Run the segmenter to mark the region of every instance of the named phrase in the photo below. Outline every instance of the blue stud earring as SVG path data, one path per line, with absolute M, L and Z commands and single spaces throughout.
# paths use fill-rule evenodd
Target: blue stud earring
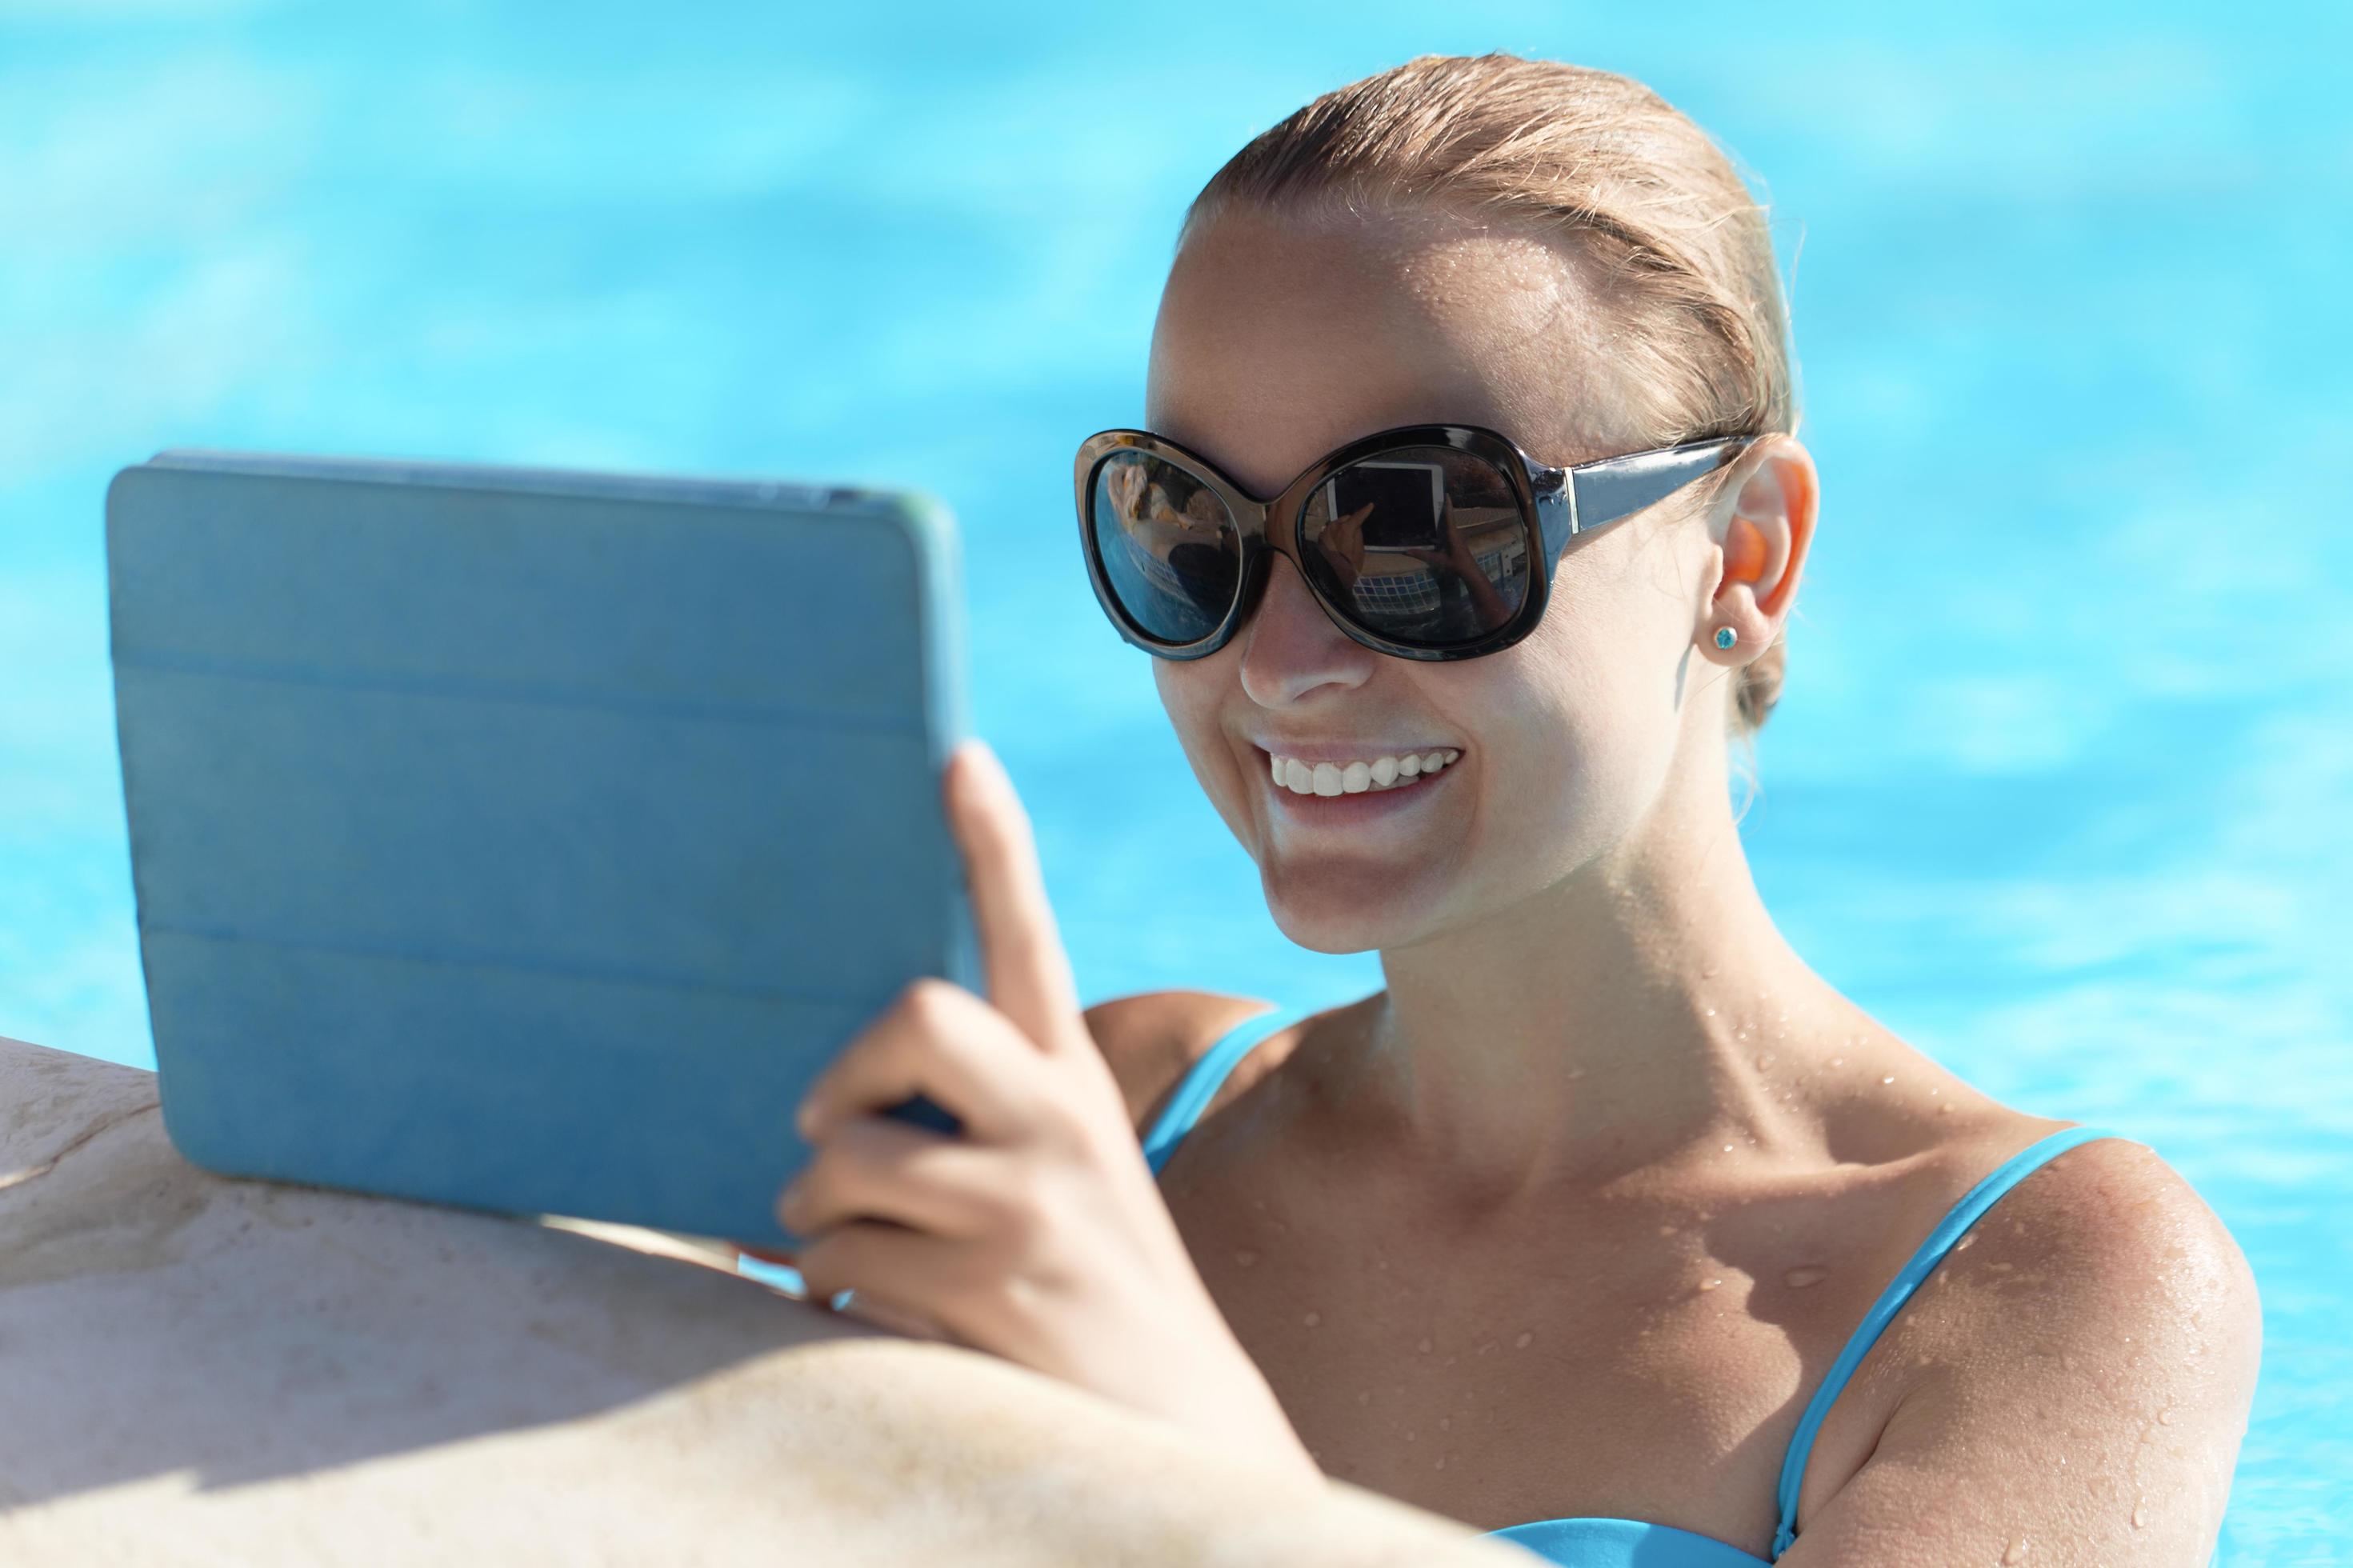
M 1718 629 L 1715 635 L 1715 645 L 1721 649 L 1728 649 L 1734 647 L 1736 641 L 1736 633 L 1732 627 L 1725 626 Z

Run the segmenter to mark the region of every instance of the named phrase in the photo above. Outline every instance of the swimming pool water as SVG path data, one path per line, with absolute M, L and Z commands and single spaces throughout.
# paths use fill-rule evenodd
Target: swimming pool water
M 2108 3 L 1957 19 L 1849 5 L 1768 16 L 1736 7 L 1354 6 L 1343 29 L 1320 10 L 1207 3 L 1113 26 L 1095 6 L 706 6 L 664 29 L 617 5 L 353 7 L 233 0 L 11 0 L 0 8 L 0 1032 L 142 1065 L 148 1056 L 111 725 L 99 504 L 111 469 L 168 444 L 340 451 L 923 484 L 955 507 L 967 536 L 975 716 L 1023 788 L 1086 997 L 1181 984 L 1328 1004 L 1377 984 L 1375 961 L 1289 949 L 1166 731 L 1145 666 L 1095 610 L 1067 514 L 1070 452 L 1088 431 L 1137 420 L 1150 317 L 1182 203 L 1240 142 L 1315 92 L 1422 50 L 1547 54 L 1635 74 L 1726 140 L 1773 200 L 1825 510 L 1744 832 L 1767 902 L 1801 953 L 1887 1025 L 2008 1101 L 2144 1138 L 2189 1177 L 2240 1237 L 2265 1296 L 2266 1362 L 2224 1537 L 2224 1563 L 2335 1563 L 2353 1530 L 2353 1348 L 2339 1303 L 2353 1286 L 2353 975 L 2341 932 L 2353 878 L 2353 619 L 2342 608 L 2353 158 L 2343 7 L 2211 8 L 2203 18 Z

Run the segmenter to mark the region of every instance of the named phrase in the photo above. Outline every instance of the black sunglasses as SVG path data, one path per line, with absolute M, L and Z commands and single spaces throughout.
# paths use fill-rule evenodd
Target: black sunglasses
M 1252 609 L 1278 553 L 1289 557 L 1333 622 L 1359 644 L 1399 658 L 1457 660 L 1497 652 L 1525 637 L 1542 617 L 1553 568 L 1570 540 L 1631 515 L 1734 460 L 1760 436 L 1735 436 L 1620 456 L 1564 468 L 1546 467 L 1492 428 L 1419 424 L 1382 431 L 1348 443 L 1311 465 L 1270 501 L 1254 499 L 1200 456 L 1148 431 L 1113 428 L 1090 437 L 1079 447 L 1074 473 L 1083 553 L 1097 597 L 1125 641 L 1164 658 L 1196 659 L 1222 648 Z

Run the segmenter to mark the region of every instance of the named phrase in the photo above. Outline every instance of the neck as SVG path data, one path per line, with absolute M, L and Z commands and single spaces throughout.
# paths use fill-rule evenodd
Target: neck
M 1757 894 L 1721 784 L 1662 795 L 1650 820 L 1615 850 L 1514 908 L 1381 956 L 1388 990 L 1367 1007 L 1364 1058 L 1354 1066 L 1356 1109 L 1378 1121 L 1384 1148 L 1460 1176 L 1466 1191 L 1505 1194 L 1564 1182 L 1596 1182 L 1633 1168 L 1750 1155 L 1790 1134 L 1793 1120 L 1772 1090 L 1816 1051 L 1831 1054 L 1855 1011 L 1804 963 L 1775 928 Z

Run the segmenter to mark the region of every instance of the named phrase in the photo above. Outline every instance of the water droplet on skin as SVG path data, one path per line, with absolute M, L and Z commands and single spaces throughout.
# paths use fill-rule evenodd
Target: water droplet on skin
M 1770 1068 L 1776 1058 L 1774 1054 L 1770 1052 L 1758 1054 L 1754 1059 L 1754 1065 L 1760 1071 Z
M 1322 1320 L 1319 1312 L 1310 1311 L 1304 1315 L 1303 1320 L 1304 1326 L 1312 1329 L 1319 1325 Z
M 1942 1116 L 1949 1114 L 1953 1108 L 1948 1101 L 1938 1105 L 1936 1109 L 1936 1114 Z
M 1567 1070 L 1565 1076 L 1567 1079 L 1572 1081 L 1579 1079 L 1584 1077 L 1588 1069 L 1583 1067 L 1577 1067 Z
M 2025 1539 L 2021 1537 L 2010 1542 L 2001 1560 L 2004 1564 L 2015 1564 L 2023 1561 L 2028 1553 L 2028 1544 Z
M 1881 1080 L 1883 1085 L 1893 1085 L 1896 1080 L 1894 1075 L 1884 1075 Z
M 1700 972 L 1703 978 L 1715 978 L 1719 972 L 1716 966 L 1704 966 Z
M 1534 1336 L 1532 1331 L 1524 1331 L 1516 1339 L 1514 1342 L 1515 1348 L 1524 1350 L 1531 1344 Z
M 1833 1068 L 1843 1067 L 1844 1057 L 1833 1057 L 1830 1061 L 1830 1066 Z
M 1810 1287 L 1820 1282 L 1826 1278 L 1829 1271 L 1824 1266 L 1808 1265 L 1791 1268 L 1784 1277 L 1788 1286 L 1800 1289 Z
M 2159 1425 L 2170 1426 L 2173 1423 L 2173 1414 L 2170 1407 L 2158 1411 L 2157 1418 Z
M 1722 1152 L 1727 1153 L 1734 1152 L 1734 1145 L 1730 1143 L 1726 1143 L 1722 1146 Z
M 1260 1259 L 1261 1255 L 1254 1250 L 1243 1249 L 1236 1252 L 1234 1256 L 1235 1261 L 1240 1267 L 1248 1268 L 1254 1266 Z
M 1708 1007 L 1704 1009 L 1704 1016 L 1711 1017 L 1717 1016 L 1717 1010 L 1713 1007 Z
M 1426 1337 L 1419 1341 L 1417 1348 L 1419 1353 L 1429 1353 L 1432 1348 L 1432 1341 Z
M 1498 1347 L 1498 1342 L 1489 1341 L 1481 1346 L 1476 1353 L 1483 1357 Z
M 2147 1514 L 2146 1497 L 2137 1499 L 2130 1517 L 2131 1525 L 2137 1529 L 2146 1528 Z
M 1711 1291 L 1722 1285 L 1722 1279 L 1718 1278 L 1712 1278 L 1701 1281 L 1697 1288 L 1701 1292 Z
M 1977 1236 L 1975 1232 L 1970 1232 L 1957 1242 L 1952 1249 L 1956 1253 L 1966 1250 L 1974 1245 Z
M 1987 1267 L 1990 1271 L 2005 1273 L 2011 1271 L 2014 1268 L 2013 1264 L 2007 1262 L 1991 1262 Z

